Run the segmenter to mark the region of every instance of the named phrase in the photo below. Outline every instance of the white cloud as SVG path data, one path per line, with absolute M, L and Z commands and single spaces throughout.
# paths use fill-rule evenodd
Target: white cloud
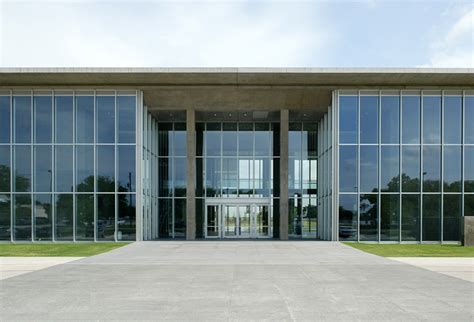
M 330 37 L 318 6 L 305 4 L 233 3 L 204 3 L 132 2 L 117 4 L 112 2 L 28 3 L 6 3 L 0 6 L 1 31 L 0 46 L 0 66 L 98 66 L 107 67 L 164 66 L 304 66 L 324 59 Z

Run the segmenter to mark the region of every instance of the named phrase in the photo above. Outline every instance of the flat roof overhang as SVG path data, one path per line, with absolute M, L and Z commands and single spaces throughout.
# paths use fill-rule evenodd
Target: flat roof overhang
M 199 110 L 275 110 L 284 108 L 302 110 L 324 111 L 331 103 L 331 91 L 340 88 L 383 88 L 398 89 L 421 88 L 443 88 L 474 89 L 474 69 L 470 68 L 0 68 L 0 87 L 7 88 L 23 87 L 28 88 L 130 88 L 143 90 L 145 104 L 152 110 L 172 110 L 192 107 Z

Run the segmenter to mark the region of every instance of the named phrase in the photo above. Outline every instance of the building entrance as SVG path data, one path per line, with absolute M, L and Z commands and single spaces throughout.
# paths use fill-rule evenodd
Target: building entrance
M 261 202 L 250 202 L 247 199 L 245 203 L 240 202 L 228 203 L 230 202 L 220 203 L 213 202 L 206 204 L 205 225 L 205 238 L 248 238 L 252 239 L 261 238 L 268 238 L 272 237 L 271 213 L 271 208 L 269 203 L 262 204 Z

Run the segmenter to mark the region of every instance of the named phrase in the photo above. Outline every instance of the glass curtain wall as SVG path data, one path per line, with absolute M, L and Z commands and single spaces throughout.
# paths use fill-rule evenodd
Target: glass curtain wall
M 136 91 L 123 91 L 45 90 L 41 91 L 24 91 L 0 92 L 0 239 L 15 241 L 70 241 L 135 240 L 135 193 L 136 171 L 135 155 L 136 137 Z
M 289 238 L 316 238 L 318 217 L 317 206 L 317 175 L 318 169 L 317 158 L 318 154 L 317 149 L 318 140 L 317 131 L 317 123 L 294 123 L 289 123 L 288 144 L 288 175 L 289 213 L 288 218 L 289 222 L 288 231 Z
M 338 96 L 339 108 L 338 131 L 339 174 L 339 239 L 357 241 L 406 242 L 444 242 L 459 241 L 461 237 L 462 215 L 473 215 L 473 198 L 469 187 L 474 176 L 474 160 L 471 156 L 472 135 L 474 126 L 474 108 L 472 92 L 416 90 L 396 91 L 368 91 L 340 91 Z

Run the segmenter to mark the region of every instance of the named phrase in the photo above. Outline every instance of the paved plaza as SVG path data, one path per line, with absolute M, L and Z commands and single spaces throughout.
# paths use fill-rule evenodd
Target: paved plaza
M 267 241 L 206 241 L 188 242 L 163 241 L 159 242 L 137 242 L 108 253 L 61 264 L 6 279 L 0 281 L 0 321 L 36 320 L 135 320 L 216 321 L 259 320 L 278 321 L 339 320 L 468 321 L 474 319 L 474 283 L 397 261 L 368 254 L 336 242 L 297 241 L 293 242 Z

